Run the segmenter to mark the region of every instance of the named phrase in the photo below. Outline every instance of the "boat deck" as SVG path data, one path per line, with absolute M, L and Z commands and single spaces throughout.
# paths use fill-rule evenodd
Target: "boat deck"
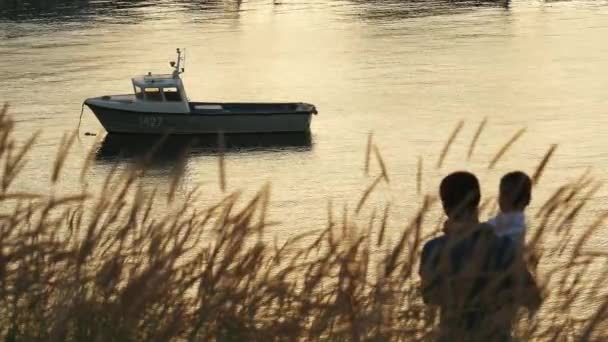
M 303 103 L 221 103 L 199 102 L 189 102 L 190 108 L 192 114 L 274 114 L 309 114 L 314 110 L 314 106 Z

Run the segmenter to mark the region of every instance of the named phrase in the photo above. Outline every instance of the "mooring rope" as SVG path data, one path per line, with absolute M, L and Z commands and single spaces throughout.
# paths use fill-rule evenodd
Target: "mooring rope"
M 85 103 L 83 102 L 82 104 L 81 111 L 78 124 L 77 129 L 78 135 L 79 133 L 79 131 L 81 124 L 84 108 Z

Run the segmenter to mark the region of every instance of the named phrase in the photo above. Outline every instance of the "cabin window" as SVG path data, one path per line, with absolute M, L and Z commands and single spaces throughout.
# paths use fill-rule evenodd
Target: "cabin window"
M 164 88 L 163 91 L 166 101 L 177 102 L 182 101 L 181 96 L 177 88 L 173 87 L 169 87 L 171 88 Z
M 162 101 L 162 95 L 159 88 L 144 88 L 145 99 L 148 101 Z
M 143 93 L 140 87 L 136 86 L 134 86 L 134 89 L 136 98 L 141 99 L 143 99 Z

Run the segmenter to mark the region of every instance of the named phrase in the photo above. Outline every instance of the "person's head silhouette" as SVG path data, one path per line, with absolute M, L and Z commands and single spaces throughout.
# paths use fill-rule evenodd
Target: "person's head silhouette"
M 503 213 L 522 211 L 529 205 L 531 198 L 532 181 L 526 173 L 519 171 L 506 173 L 501 179 L 499 189 L 499 207 Z
M 480 188 L 478 180 L 474 174 L 464 171 L 458 171 L 450 174 L 441 181 L 440 188 L 440 196 L 444 211 L 450 220 L 459 221 L 477 218 L 479 202 L 480 202 Z

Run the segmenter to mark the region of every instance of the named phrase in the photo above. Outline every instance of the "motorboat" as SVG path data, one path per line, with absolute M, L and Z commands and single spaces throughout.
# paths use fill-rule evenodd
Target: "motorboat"
M 180 74 L 184 73 L 185 50 L 177 49 L 177 60 L 169 63 L 174 71 L 170 74 L 149 74 L 132 78 L 133 94 L 103 96 L 86 99 L 84 103 L 90 108 L 106 131 L 110 133 L 160 134 L 273 133 L 298 132 L 309 132 L 312 115 L 317 114 L 316 106 L 302 102 L 276 103 L 247 103 L 189 102 Z

